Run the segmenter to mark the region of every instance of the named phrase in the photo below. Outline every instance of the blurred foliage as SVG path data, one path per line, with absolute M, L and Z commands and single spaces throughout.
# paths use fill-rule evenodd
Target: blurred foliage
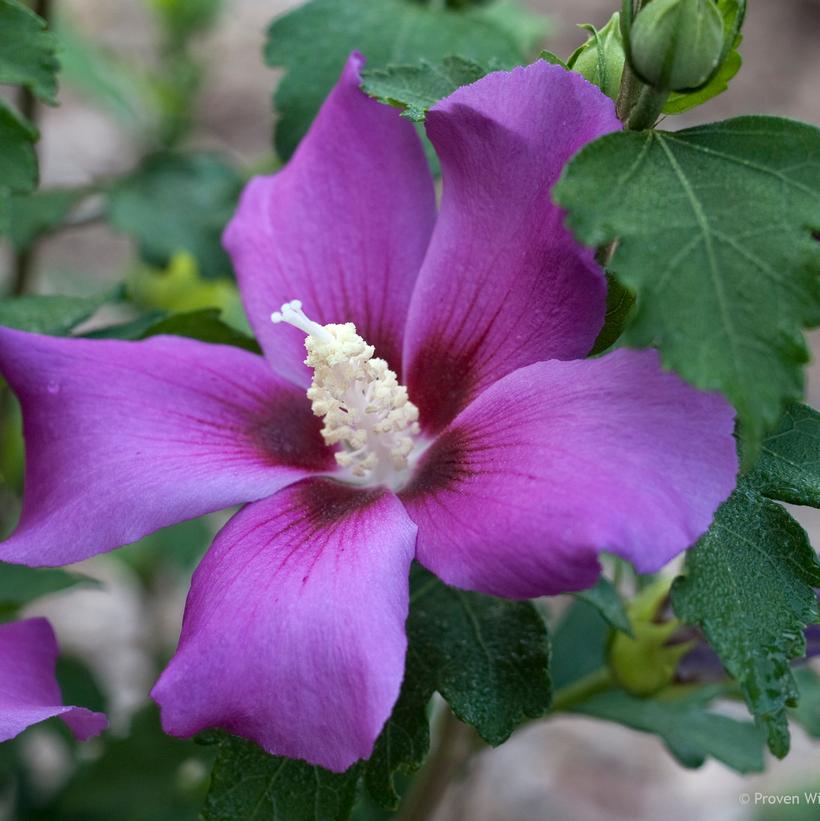
M 86 583 L 95 584 L 95 582 L 81 575 L 54 568 L 43 568 L 35 569 L 19 565 L 0 563 L 0 612 L 18 608 L 40 597 L 63 590 L 78 584 Z
M 55 189 L 33 192 L 29 194 L 13 194 L 8 203 L 9 221 L 8 234 L 12 245 L 18 250 L 28 248 L 38 239 L 60 225 L 78 201 L 85 196 L 85 189 Z
M 791 712 L 792 716 L 812 738 L 820 738 L 820 675 L 813 669 L 807 666 L 795 671 L 794 675 L 800 695 L 800 699 L 797 705 Z
M 196 821 L 207 786 L 210 767 L 214 756 L 210 749 L 196 744 L 171 738 L 162 732 L 155 707 L 148 707 L 135 716 L 127 736 L 120 738 L 108 735 L 98 757 L 81 763 L 77 771 L 65 787 L 45 805 L 35 803 L 20 821 L 166 821 Z
M 12 192 L 28 192 L 36 187 L 38 180 L 37 158 L 32 145 L 37 137 L 37 130 L 0 100 L 0 181 L 0 233 L 7 231 L 10 224 L 9 206 L 8 201 Z
M 234 280 L 226 278 L 205 279 L 200 275 L 196 258 L 186 250 L 174 254 L 167 268 L 159 269 L 143 266 L 135 267 L 129 274 L 127 280 L 127 290 L 130 298 L 138 307 L 168 311 L 188 312 L 209 308 L 217 308 L 221 310 L 224 321 L 241 331 L 251 332 Z
M 138 135 L 150 135 L 159 129 L 157 105 L 153 99 L 149 78 L 144 70 L 129 63 L 115 52 L 86 35 L 67 13 L 58 16 L 55 26 L 59 42 L 59 56 L 64 82 Z
M 147 0 L 148 6 L 153 10 L 161 24 L 167 38 L 167 48 L 172 50 L 184 47 L 193 36 L 206 32 L 216 23 L 223 7 L 223 0 Z
M 177 252 L 186 251 L 196 259 L 199 271 L 208 280 L 232 275 L 231 263 L 221 245 L 221 234 L 234 209 L 243 180 L 233 167 L 217 155 L 202 153 L 159 153 L 146 158 L 134 173 L 114 183 L 109 190 L 106 215 L 114 227 L 132 236 L 136 241 L 141 257 L 149 264 L 161 267 L 168 266 Z

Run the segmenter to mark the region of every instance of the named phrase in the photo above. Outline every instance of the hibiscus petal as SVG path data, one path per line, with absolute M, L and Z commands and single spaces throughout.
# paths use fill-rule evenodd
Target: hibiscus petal
M 44 618 L 0 624 L 0 742 L 14 738 L 27 727 L 58 715 L 69 726 L 78 739 L 85 740 L 102 732 L 109 724 L 103 714 L 76 707 L 64 706 L 55 674 L 58 647 L 52 628 Z
M 483 393 L 441 435 L 424 456 L 414 482 L 400 495 L 419 529 L 417 559 L 448 583 L 491 594 L 517 598 L 581 589 L 595 582 L 599 569 L 596 553 L 606 550 L 630 560 L 640 572 L 655 572 L 706 531 L 718 506 L 733 490 L 737 468 L 732 409 L 723 398 L 696 390 L 671 373 L 662 371 L 655 351 L 617 351 L 600 359 L 570 362 L 554 361 L 534 364 L 505 377 Z
M 161 706 L 164 729 L 174 735 L 186 737 L 208 727 L 220 727 L 255 741 L 272 754 L 304 759 L 335 771 L 343 771 L 358 759 L 367 757 L 398 696 L 403 673 L 406 644 L 404 625 L 408 609 L 408 577 L 416 530 L 397 498 L 384 490 L 366 491 L 316 478 L 285 489 L 273 498 L 247 506 L 226 525 L 196 572 L 188 599 L 179 649 L 151 694 Z
M 263 358 L 238 349 L 174 337 L 158 337 L 142 342 L 61 339 L 0 328 L 0 370 L 22 402 L 27 455 L 23 512 L 16 532 L 0 546 L 0 560 L 37 565 L 66 564 L 135 540 L 156 529 L 238 503 L 261 498 L 316 471 L 334 469 L 333 457 L 321 440 L 319 420 L 312 414 L 304 392 L 274 375 Z
M 427 115 L 427 131 L 441 159 L 444 184 L 441 212 L 412 298 L 405 341 L 406 382 L 428 433 L 440 430 L 473 398 L 495 380 L 520 367 L 545 359 L 573 359 L 588 353 L 602 325 L 605 308 L 605 280 L 590 251 L 577 244 L 563 225 L 563 213 L 551 202 L 550 191 L 568 160 L 586 143 L 620 127 L 611 100 L 578 75 L 541 61 L 525 68 L 491 74 L 438 103 Z
M 255 178 L 245 189 L 237 213 L 225 232 L 224 245 L 233 258 L 247 314 L 258 339 L 276 370 L 299 384 L 309 384 L 309 371 L 304 365 L 304 334 L 294 328 L 271 325 L 270 314 L 288 300 L 300 298 L 309 317 L 321 323 L 354 321 L 360 334 L 400 373 L 402 334 L 411 293 L 435 220 L 435 201 L 432 181 L 420 142 L 411 123 L 400 118 L 398 111 L 368 98 L 359 88 L 363 57 L 354 53 L 293 158 L 283 170 L 272 176 Z

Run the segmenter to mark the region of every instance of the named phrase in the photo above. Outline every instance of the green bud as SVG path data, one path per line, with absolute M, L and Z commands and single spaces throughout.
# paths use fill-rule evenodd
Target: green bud
M 666 643 L 681 626 L 677 619 L 658 623 L 656 617 L 668 595 L 670 584 L 669 579 L 659 579 L 640 593 L 626 608 L 633 631 L 632 637 L 620 632 L 615 633 L 609 648 L 609 665 L 616 680 L 629 693 L 640 696 L 649 696 L 670 684 L 674 679 L 679 661 L 693 646 L 692 642 L 670 645 Z
M 599 30 L 589 24 L 584 24 L 580 27 L 590 32 L 591 36 L 570 56 L 567 66 L 577 72 L 596 85 L 608 96 L 615 99 L 618 95 L 625 59 L 620 23 L 620 14 L 616 12 L 603 28 Z
M 631 64 L 636 73 L 648 84 L 665 91 L 681 91 L 698 88 L 708 81 L 720 63 L 724 45 L 723 19 L 713 0 L 653 0 L 639 12 L 632 24 L 630 35 Z

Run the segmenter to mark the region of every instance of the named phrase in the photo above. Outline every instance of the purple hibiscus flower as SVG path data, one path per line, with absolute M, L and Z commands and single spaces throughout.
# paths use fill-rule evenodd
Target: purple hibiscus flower
M 169 336 L 141 342 L 62 340 L 0 330 L 0 369 L 22 401 L 27 449 L 26 497 L 19 528 L 0 549 L 0 559 L 35 564 L 63 564 L 134 540 L 159 527 L 238 503 L 247 503 L 222 530 L 194 575 L 177 653 L 153 690 L 166 731 L 183 737 L 215 725 L 255 740 L 269 751 L 341 770 L 369 753 L 398 695 L 404 667 L 409 568 L 414 557 L 448 583 L 499 596 L 528 597 L 584 588 L 595 582 L 601 549 L 626 557 L 642 572 L 656 570 L 699 538 L 736 481 L 733 411 L 721 397 L 697 391 L 661 368 L 655 352 L 620 351 L 586 360 L 604 320 L 606 281 L 590 250 L 575 244 L 549 194 L 567 160 L 589 140 L 619 128 L 611 101 L 581 77 L 545 63 L 487 76 L 434 106 L 426 128 L 440 159 L 445 187 L 439 213 L 422 147 L 411 124 L 358 90 L 362 58 L 354 54 L 291 162 L 279 174 L 251 181 L 225 236 L 249 318 L 266 356 Z
M 53 630 L 45 619 L 36 619 L 0 624 L 0 742 L 13 739 L 27 727 L 58 715 L 81 741 L 101 733 L 108 725 L 104 715 L 80 707 L 64 706 L 55 674 L 58 647 Z

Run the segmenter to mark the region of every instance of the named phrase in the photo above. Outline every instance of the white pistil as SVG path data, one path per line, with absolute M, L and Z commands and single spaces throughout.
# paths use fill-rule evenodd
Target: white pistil
M 313 382 L 307 392 L 313 412 L 324 420 L 322 435 L 328 445 L 342 445 L 336 456 L 337 462 L 347 473 L 350 480 L 360 484 L 385 484 L 396 490 L 406 481 L 409 461 L 419 429 L 417 407 L 409 400 L 406 388 L 398 383 L 397 377 L 384 360 L 373 356 L 376 350 L 359 336 L 353 323 L 321 325 L 309 319 L 302 310 L 301 302 L 293 299 L 270 317 L 274 323 L 287 322 L 306 333 L 305 345 L 308 355 L 304 363 L 314 370 Z
M 271 315 L 271 320 L 275 325 L 284 322 L 292 325 L 303 331 L 308 336 L 312 335 L 329 342 L 332 338 L 322 325 L 311 320 L 307 317 L 302 309 L 302 304 L 300 300 L 293 300 L 282 305 L 280 311 L 273 312 Z

